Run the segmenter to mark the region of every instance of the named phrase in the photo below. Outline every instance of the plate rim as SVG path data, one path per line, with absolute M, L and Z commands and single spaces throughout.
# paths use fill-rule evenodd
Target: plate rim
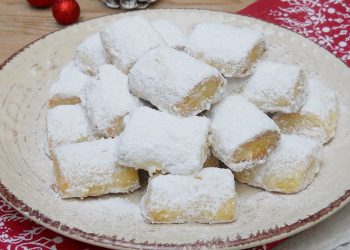
M 290 224 L 286 224 L 282 227 L 276 227 L 257 232 L 245 238 L 240 237 L 238 233 L 235 238 L 231 240 L 228 237 L 227 240 L 216 238 L 206 241 L 198 241 L 191 243 L 173 244 L 175 243 L 161 243 L 145 241 L 146 242 L 135 242 L 134 240 L 126 241 L 122 239 L 117 239 L 118 236 L 111 236 L 89 233 L 77 228 L 67 226 L 58 221 L 49 218 L 38 210 L 34 210 L 24 202 L 16 197 L 1 181 L 0 175 L 0 197 L 4 199 L 9 205 L 29 219 L 48 229 L 72 239 L 87 243 L 92 245 L 110 248 L 137 249 L 154 249 L 193 248 L 212 248 L 214 247 L 236 249 L 253 247 L 282 239 L 293 235 L 309 228 L 319 223 L 334 214 L 350 202 L 350 189 L 346 190 L 344 194 L 324 208 L 311 215 Z M 347 66 L 342 60 L 318 44 L 297 33 L 267 21 L 257 18 L 227 11 L 215 10 L 196 8 L 160 8 L 156 9 L 138 10 L 133 12 L 147 12 L 167 10 L 174 11 L 203 11 L 230 14 L 244 17 L 245 18 L 253 19 L 270 24 L 288 31 L 305 39 L 312 42 L 342 63 Z M 82 21 L 76 24 L 72 25 L 47 33 L 28 43 L 18 50 L 13 53 L 0 64 L 0 72 L 16 57 L 35 43 L 51 35 L 73 27 L 85 22 L 115 15 L 125 14 L 128 12 L 120 12 L 101 16 Z

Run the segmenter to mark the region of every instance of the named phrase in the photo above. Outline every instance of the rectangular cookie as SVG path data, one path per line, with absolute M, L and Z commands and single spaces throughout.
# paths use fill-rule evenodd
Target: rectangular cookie
M 81 93 L 82 89 L 90 77 L 81 72 L 77 66 L 75 66 L 74 62 L 69 62 L 61 71 L 58 80 L 52 84 L 51 88 L 49 92 L 49 96 L 48 107 L 53 108 L 60 105 L 72 105 L 76 104 L 81 103 Z
M 277 124 L 283 133 L 304 135 L 318 140 L 325 144 L 334 137 L 336 131 L 338 112 L 338 103 L 337 94 L 323 83 L 315 79 L 308 79 L 309 93 L 305 104 L 298 112 L 292 113 L 278 113 L 273 116 L 273 119 Z
M 159 172 L 188 175 L 199 171 L 202 167 L 206 159 L 208 152 L 208 147 L 207 138 L 209 130 L 209 120 L 204 117 L 180 117 L 146 107 L 141 107 L 131 114 L 126 120 L 125 128 L 123 132 L 120 136 L 120 144 L 118 150 L 118 163 L 122 165 L 146 170 L 151 174 Z
M 124 73 L 127 74 L 129 70 L 139 57 L 152 49 L 165 44 L 163 40 L 149 22 L 143 18 L 138 16 L 133 16 L 131 17 L 127 17 L 114 22 L 105 28 L 100 33 L 100 35 L 103 46 L 106 51 L 108 59 Z
M 74 61 L 76 66 L 83 72 L 90 75 L 96 75 L 99 67 L 100 66 L 107 63 L 106 53 L 102 45 L 99 33 L 97 33 L 91 36 L 90 36 L 83 41 L 78 47 L 76 51 Z
M 249 80 L 243 91 L 243 95 L 247 98 L 259 108 L 266 113 L 280 112 L 287 113 L 291 113 L 296 112 L 305 104 L 308 93 L 307 82 L 300 67 L 296 65 L 292 65 L 271 61 L 261 61 L 256 67 L 255 73 Z
M 265 45 L 263 36 L 260 32 L 244 28 L 238 28 L 227 24 L 211 23 L 201 23 L 194 27 L 191 33 L 185 50 L 192 56 L 216 68 L 226 77 L 244 77 L 251 74 L 253 66 L 262 55 L 265 49 Z
M 253 167 L 257 162 L 264 162 L 271 151 L 276 147 L 280 137 L 280 131 L 276 124 L 266 115 L 244 97 L 234 95 L 226 98 L 212 109 L 209 114 L 211 121 L 211 127 L 209 139 L 211 144 L 213 155 L 220 160 L 233 171 L 241 171 L 245 169 Z
M 151 22 L 151 24 L 163 39 L 168 46 L 175 49 L 179 50 L 183 50 L 184 48 L 187 43 L 187 36 L 181 31 L 179 27 L 178 27 L 172 22 L 167 20 L 159 19 Z
M 81 106 L 78 104 L 76 105 L 64 105 L 58 106 L 47 111 L 47 124 L 48 144 L 50 150 L 60 145 L 72 143 L 85 141 L 91 136 L 91 132 L 90 128 L 89 123 Z
M 141 212 L 148 222 L 155 223 L 184 223 L 188 222 L 207 223 L 211 224 L 218 223 L 225 223 L 234 221 L 237 217 L 236 212 L 237 203 L 236 198 L 234 177 L 230 170 L 226 169 L 212 168 L 205 168 L 200 172 L 192 176 L 168 175 L 159 175 L 150 179 L 146 192 L 141 201 Z
M 265 189 L 265 190 L 283 193 L 294 193 L 304 189 L 312 182 L 319 171 L 319 169 L 321 162 L 322 144 L 313 139 L 297 135 L 282 135 L 279 145 L 271 154 L 265 163 L 256 165 L 255 167 L 241 172 L 235 173 L 235 178 L 240 182 Z
M 118 135 L 123 131 L 124 127 L 123 119 L 126 114 L 143 105 L 141 101 L 130 93 L 128 89 L 128 77 L 112 65 L 104 65 L 99 67 L 97 77 L 86 84 L 83 90 L 83 105 L 87 111 L 87 115 L 93 127 L 95 135 L 101 137 L 114 137 Z
M 102 139 L 100 140 L 71 144 L 61 146 L 55 149 L 53 159 L 54 174 L 56 182 L 55 186 L 61 198 L 69 198 L 74 197 L 83 198 L 89 196 L 96 196 L 108 193 L 126 193 L 131 192 L 139 188 L 139 179 L 137 171 L 134 169 L 121 166 L 116 164 L 116 153 L 117 141 L 114 139 Z
M 211 104 L 218 100 L 223 92 L 223 87 L 227 82 L 216 69 L 177 50 L 165 47 L 160 47 L 149 52 L 140 58 L 131 69 L 129 75 L 129 83 L 130 91 L 135 95 L 150 102 L 159 109 L 174 114 L 185 116 L 195 115 L 210 108 Z

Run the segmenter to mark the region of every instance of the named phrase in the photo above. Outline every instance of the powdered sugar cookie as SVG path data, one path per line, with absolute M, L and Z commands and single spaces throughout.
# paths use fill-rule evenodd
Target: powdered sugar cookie
M 198 173 L 192 176 L 168 175 L 161 175 L 153 177 L 150 181 L 146 192 L 141 201 L 141 208 L 143 216 L 151 223 L 183 223 L 187 222 L 210 223 L 208 224 L 233 222 L 236 218 L 236 209 L 237 203 L 236 198 L 234 178 L 230 170 L 226 169 L 212 168 L 205 168 Z
M 271 191 L 274 191 L 284 193 L 295 193 L 305 188 L 314 180 L 315 176 L 319 171 L 319 167 L 321 162 L 320 157 L 322 149 L 322 144 L 312 139 L 303 136 L 295 135 L 282 135 L 278 147 L 273 151 L 264 164 L 257 164 L 254 168 L 235 173 L 236 179 L 240 182 L 245 183 Z
M 83 73 L 75 66 L 73 62 L 69 62 L 61 71 L 59 77 L 57 81 L 53 83 L 49 92 L 49 96 L 48 107 L 53 108 L 60 105 L 72 105 L 76 104 L 81 103 L 81 93 L 82 89 L 87 82 L 90 78 L 89 76 Z
M 152 25 L 160 35 L 168 46 L 175 49 L 182 50 L 183 50 L 185 46 L 187 43 L 187 36 L 173 23 L 167 20 L 159 19 L 160 20 L 155 20 L 151 22 Z
M 100 33 L 102 44 L 106 51 L 108 59 L 122 71 L 126 74 L 139 57 L 152 49 L 165 44 L 163 40 L 149 22 L 143 18 L 138 16 L 134 16 L 132 17 L 127 17 L 114 22 L 102 30 Z
M 250 79 L 244 89 L 243 94 L 247 98 L 264 112 L 280 112 L 289 113 L 296 112 L 305 104 L 307 96 L 307 82 L 300 67 L 295 65 L 289 65 L 282 63 L 270 61 L 261 61 L 256 67 L 255 73 Z
M 151 51 L 139 59 L 129 72 L 129 83 L 130 91 L 135 95 L 150 102 L 159 109 L 167 112 L 184 116 L 196 115 L 204 110 L 208 110 L 213 102 L 217 101 L 223 92 L 222 88 L 227 82 L 216 69 L 179 51 L 165 47 L 161 47 Z
M 100 140 L 64 145 L 55 149 L 53 159 L 54 174 L 56 182 L 55 186 L 62 198 L 78 197 L 83 198 L 89 196 L 96 196 L 108 193 L 127 193 L 136 190 L 139 186 L 139 179 L 137 171 L 132 168 L 127 168 L 116 164 L 116 151 L 117 143 L 115 139 L 105 139 Z
M 209 113 L 209 117 L 211 120 L 211 129 L 209 138 L 212 148 L 213 154 L 233 171 L 240 171 L 254 166 L 254 164 L 264 162 L 271 151 L 276 147 L 280 137 L 279 127 L 265 114 L 243 97 L 234 95 L 226 98 L 212 109 Z
M 77 48 L 74 61 L 76 66 L 84 73 L 92 75 L 97 75 L 98 67 L 106 63 L 107 63 L 106 54 L 104 49 L 102 45 L 99 33 L 96 33 L 83 41 Z
M 61 105 L 47 111 L 47 128 L 49 149 L 51 150 L 57 146 L 70 143 L 79 142 L 87 140 L 90 135 L 91 137 L 91 131 L 89 123 L 81 106 L 78 104 L 76 105 Z
M 245 28 L 239 28 L 228 25 L 215 23 L 200 23 L 193 29 L 186 47 L 186 51 L 192 56 L 207 63 L 216 68 L 226 77 L 243 77 L 251 74 L 253 66 L 262 55 L 265 49 L 264 39 L 262 34 L 256 31 Z
M 141 101 L 130 93 L 128 89 L 128 81 L 127 76 L 120 71 L 115 66 L 109 65 L 104 65 L 99 68 L 98 77 L 85 85 L 83 92 L 83 104 L 87 112 L 88 117 L 94 129 L 97 136 L 104 137 L 114 137 L 118 135 L 123 131 L 124 127 L 123 119 L 126 114 L 143 105 Z
M 209 130 L 209 120 L 204 117 L 180 117 L 146 107 L 141 107 L 131 114 L 126 123 L 125 129 L 120 136 L 120 142 L 118 150 L 118 163 L 122 165 L 146 170 L 151 174 L 157 172 L 188 175 L 197 172 L 201 169 L 208 155 L 208 147 L 207 138 Z
M 309 95 L 306 104 L 302 107 L 298 113 L 289 113 L 291 114 L 282 113 L 276 114 L 273 118 L 283 133 L 304 135 L 318 140 L 325 144 L 327 142 L 334 137 L 336 129 L 338 112 L 338 102 L 336 93 L 331 89 L 327 87 L 324 83 L 314 79 L 308 79 L 309 89 Z

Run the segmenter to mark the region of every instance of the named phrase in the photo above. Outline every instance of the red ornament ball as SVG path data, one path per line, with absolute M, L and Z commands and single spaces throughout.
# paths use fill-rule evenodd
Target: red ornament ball
M 52 12 L 54 17 L 58 23 L 65 25 L 72 24 L 76 22 L 79 18 L 80 12 L 80 7 L 78 3 L 74 0 L 55 0 L 52 6 Z
M 27 0 L 28 3 L 32 6 L 38 8 L 43 8 L 51 6 L 51 4 L 52 4 L 54 0 Z

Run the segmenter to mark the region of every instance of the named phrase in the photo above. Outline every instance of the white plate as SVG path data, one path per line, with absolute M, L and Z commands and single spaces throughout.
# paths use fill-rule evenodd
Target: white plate
M 35 42 L 3 64 L 0 73 L 0 192 L 15 208 L 39 223 L 57 232 L 76 239 L 105 247 L 146 248 L 203 247 L 250 247 L 269 242 L 294 234 L 319 222 L 338 210 L 350 200 L 350 129 L 348 108 L 350 104 L 350 71 L 341 61 L 312 42 L 294 33 L 270 24 L 250 18 L 227 13 L 203 10 L 183 10 L 169 9 L 132 12 L 99 18 L 78 24 L 51 34 Z M 47 93 L 53 81 L 57 78 L 60 68 L 73 58 L 75 47 L 87 36 L 96 32 L 110 22 L 129 15 L 139 15 L 149 19 L 163 18 L 173 21 L 186 30 L 200 22 L 209 21 L 228 23 L 260 30 L 265 33 L 268 46 L 267 57 L 290 63 L 297 63 L 303 66 L 308 76 L 315 76 L 327 82 L 335 89 L 339 91 L 340 103 L 340 115 L 336 138 L 325 149 L 324 165 L 314 183 L 302 192 L 291 195 L 274 194 L 244 185 L 237 185 L 239 200 L 239 219 L 234 223 L 214 225 L 188 224 L 176 225 L 153 225 L 145 223 L 140 214 L 138 203 L 143 191 L 139 191 L 129 195 L 107 195 L 102 198 L 61 200 L 50 187 L 52 183 L 52 165 L 46 154 L 46 111 Z

